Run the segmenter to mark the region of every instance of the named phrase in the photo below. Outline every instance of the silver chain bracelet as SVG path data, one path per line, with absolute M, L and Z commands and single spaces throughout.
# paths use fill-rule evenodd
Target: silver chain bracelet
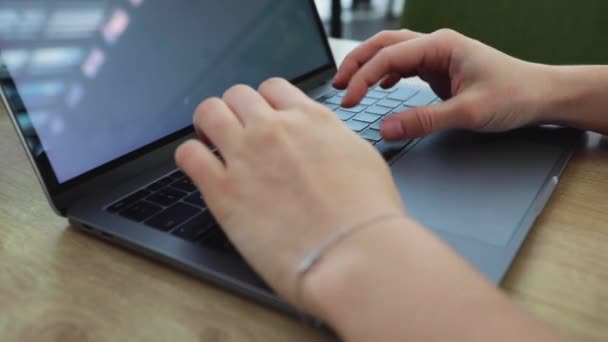
M 327 253 L 343 240 L 347 237 L 367 227 L 373 223 L 376 223 L 388 220 L 403 218 L 405 214 L 392 212 L 393 213 L 386 213 L 374 216 L 368 219 L 353 225 L 341 229 L 324 242 L 317 248 L 308 254 L 302 261 L 297 270 L 295 282 L 296 299 L 300 305 L 301 303 L 301 289 L 304 277 L 315 267 Z

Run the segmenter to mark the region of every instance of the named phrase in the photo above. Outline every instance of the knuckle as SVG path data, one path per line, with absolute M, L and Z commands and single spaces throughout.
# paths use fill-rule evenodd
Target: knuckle
M 238 84 L 238 85 L 233 86 L 227 90 L 226 91 L 223 96 L 223 99 L 229 99 L 237 96 L 248 89 L 248 86 L 242 84 Z
M 261 92 L 267 92 L 271 91 L 276 88 L 284 85 L 286 81 L 284 79 L 276 77 L 275 77 L 268 79 L 261 83 L 258 89 Z
M 446 41 L 451 41 L 461 36 L 460 35 L 457 31 L 449 28 L 443 28 L 434 32 L 433 35 L 437 37 L 439 39 Z
M 340 69 L 351 68 L 357 67 L 361 64 L 358 61 L 358 56 L 357 51 L 350 51 L 346 56 L 341 66 L 340 65 Z
M 322 105 L 314 103 L 305 113 L 298 115 L 305 118 L 309 118 L 319 122 L 322 124 L 328 123 L 337 120 L 339 120 L 337 116 L 333 111 L 326 107 Z
M 385 40 L 391 37 L 395 32 L 396 31 L 387 30 L 383 30 L 378 33 L 374 35 L 373 39 L 376 40 L 381 40 L 379 41 Z
M 259 128 L 254 135 L 254 140 L 259 143 L 263 145 L 271 144 L 274 145 L 282 143 L 286 137 L 289 126 L 288 122 L 286 118 L 279 117 L 268 121 L 268 122 Z
M 207 112 L 215 109 L 222 105 L 223 101 L 220 99 L 216 97 L 212 97 L 201 102 L 197 107 L 195 111 L 196 114 L 199 115 L 203 114 Z
M 175 159 L 178 165 L 184 169 L 188 171 L 194 170 L 198 167 L 196 155 L 197 150 L 196 147 L 197 142 L 192 141 L 188 141 L 178 147 L 175 152 Z
M 213 127 L 217 129 L 221 129 L 229 123 L 227 121 L 222 119 L 222 115 L 217 114 L 221 112 L 217 109 L 224 105 L 222 100 L 217 98 L 213 98 L 205 101 L 199 105 L 195 114 L 194 119 L 194 124 L 197 129 L 202 133 L 202 131 Z
M 175 154 L 175 158 L 178 164 L 182 166 L 186 166 L 187 162 L 190 160 L 193 153 L 192 149 L 191 144 L 190 142 L 186 142 L 178 147 L 176 150 Z
M 393 56 L 395 55 L 396 46 L 392 46 L 382 49 L 378 54 L 378 61 L 379 61 L 385 65 L 387 70 L 394 70 L 395 66 L 394 60 Z
M 434 117 L 430 114 L 428 108 L 420 108 L 414 112 L 414 117 L 423 134 L 428 134 L 434 131 L 436 124 Z

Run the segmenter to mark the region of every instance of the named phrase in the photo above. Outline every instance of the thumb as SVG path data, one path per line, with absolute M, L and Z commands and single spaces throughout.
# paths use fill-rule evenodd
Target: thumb
M 388 140 L 397 140 L 417 138 L 428 135 L 435 132 L 453 128 L 468 128 L 470 115 L 464 109 L 463 100 L 455 97 L 446 102 L 414 108 L 408 110 L 394 115 L 384 120 L 381 128 L 381 132 L 384 138 Z

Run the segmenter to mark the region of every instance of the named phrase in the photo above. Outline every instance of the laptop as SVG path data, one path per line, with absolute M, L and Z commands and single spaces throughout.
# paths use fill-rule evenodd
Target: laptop
M 0 1 L 0 54 L 0 84 L 3 101 L 54 212 L 68 219 L 74 228 L 172 266 L 216 285 L 288 313 L 297 314 L 253 272 L 224 235 L 194 184 L 174 165 L 173 153 L 180 143 L 193 136 L 192 115 L 199 101 L 219 94 L 238 82 L 255 86 L 269 77 L 279 76 L 290 80 L 313 98 L 330 108 L 353 130 L 376 147 L 390 165 L 409 214 L 429 228 L 493 282 L 500 283 L 539 213 L 553 192 L 580 136 L 576 131 L 555 127 L 530 128 L 503 134 L 478 134 L 462 131 L 443 132 L 412 141 L 385 142 L 378 131 L 381 121 L 389 114 L 440 101 L 429 87 L 403 82 L 388 91 L 375 86 L 355 108 L 339 108 L 344 93 L 330 86 L 337 69 L 314 1 L 290 0 L 157 1 L 143 0 L 112 0 L 89 2 L 43 1 Z

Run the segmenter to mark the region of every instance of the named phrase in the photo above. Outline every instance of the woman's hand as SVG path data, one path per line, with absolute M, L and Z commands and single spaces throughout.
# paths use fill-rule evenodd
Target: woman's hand
M 553 97 L 550 67 L 525 62 L 506 55 L 477 41 L 450 30 L 441 30 L 431 34 L 422 34 L 406 30 L 383 32 L 373 37 L 349 54 L 341 66 L 335 79 L 335 87 L 348 89 L 344 102 L 344 106 L 353 106 L 363 98 L 369 87 L 379 82 L 385 87 L 392 87 L 402 78 L 417 76 L 428 82 L 433 89 L 445 102 L 409 110 L 386 119 L 382 126 L 382 134 L 388 139 L 395 140 L 422 136 L 445 129 L 456 128 L 488 132 L 504 131 L 527 125 L 547 121 L 542 116 L 544 102 Z
M 293 303 L 296 271 L 303 258 L 340 228 L 366 220 L 375 215 L 390 212 L 402 213 L 404 209 L 387 165 L 373 147 L 348 129 L 331 111 L 309 99 L 306 95 L 285 80 L 272 79 L 260 85 L 259 92 L 245 86 L 236 86 L 226 92 L 223 99 L 213 98 L 202 103 L 196 111 L 194 122 L 198 131 L 219 150 L 225 162 L 216 157 L 207 146 L 198 141 L 190 141 L 181 146 L 176 153 L 177 163 L 192 179 L 201 190 L 211 210 L 231 240 L 256 271 L 280 294 Z

